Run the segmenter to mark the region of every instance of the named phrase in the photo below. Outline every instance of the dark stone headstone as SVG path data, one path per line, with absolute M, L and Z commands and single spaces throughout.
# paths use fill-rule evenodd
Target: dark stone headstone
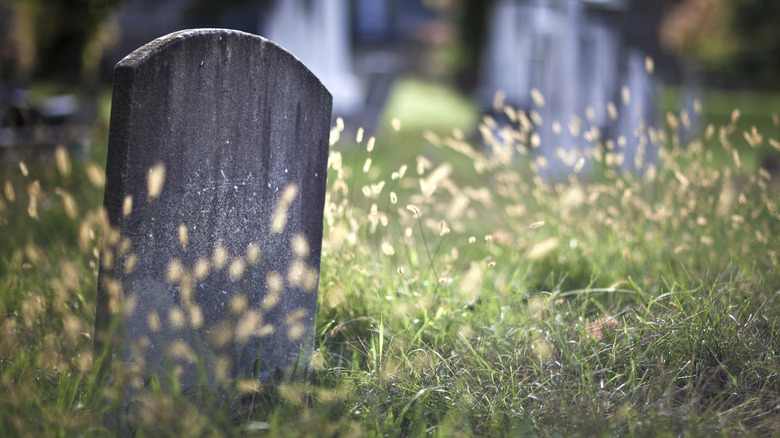
M 138 372 L 129 382 L 131 393 L 149 384 L 151 376 L 178 375 L 183 394 L 204 387 L 223 387 L 245 377 L 263 381 L 307 375 L 313 347 L 332 98 L 318 79 L 296 58 L 271 41 L 251 34 L 219 28 L 181 31 L 159 38 L 128 55 L 115 68 L 104 203 L 108 217 L 102 245 L 96 320 L 96 353 L 108 352 L 115 365 Z

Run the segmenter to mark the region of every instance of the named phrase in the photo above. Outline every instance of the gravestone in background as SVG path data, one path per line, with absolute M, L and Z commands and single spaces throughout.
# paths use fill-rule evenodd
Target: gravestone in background
M 640 30 L 627 29 L 625 23 L 635 21 L 639 11 L 634 3 L 617 0 L 586 1 L 580 0 L 496 0 L 490 7 L 490 28 L 481 69 L 480 99 L 484 108 L 491 108 L 496 91 L 501 90 L 508 106 L 539 115 L 533 122 L 533 131 L 538 135 L 537 164 L 542 157 L 547 166 L 540 166 L 540 174 L 549 180 L 563 180 L 573 173 L 595 170 L 593 156 L 600 142 L 623 158 L 613 164 L 623 170 L 637 173 L 644 172 L 646 165 L 655 161 L 656 147 L 650 140 L 649 131 L 656 123 L 656 81 L 646 69 L 644 49 L 635 46 Z M 516 124 L 498 108 L 492 111 L 500 123 Z M 651 16 L 639 21 L 654 20 Z
M 184 394 L 203 387 L 219 387 L 247 377 L 268 381 L 277 377 L 306 376 L 313 347 L 332 96 L 300 61 L 272 42 L 251 34 L 223 29 L 202 29 L 177 32 L 158 39 L 129 54 L 115 68 L 104 203 L 110 224 L 103 237 L 96 318 L 96 353 L 113 352 L 114 368 L 138 371 L 129 382 L 131 393 L 149 385 L 151 375 L 161 377 L 168 371 L 178 374 Z

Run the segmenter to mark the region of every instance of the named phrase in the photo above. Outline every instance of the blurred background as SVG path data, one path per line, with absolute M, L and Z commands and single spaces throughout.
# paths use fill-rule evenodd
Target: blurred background
M 112 70 L 120 59 L 151 40 L 177 30 L 199 27 L 225 27 L 258 34 L 279 43 L 312 69 L 334 95 L 334 116 L 343 117 L 348 128 L 364 127 L 369 133 L 381 132 L 394 117 L 405 127 L 473 132 L 486 113 L 501 121 L 500 103 L 526 111 L 536 109 L 544 120 L 558 120 L 566 126 L 574 116 L 615 137 L 642 123 L 654 124 L 666 110 L 682 111 L 689 120 L 685 129 L 701 131 L 703 118 L 727 118 L 742 99 L 757 108 L 757 124 L 771 124 L 769 107 L 780 80 L 780 5 L 771 0 L 224 0 L 217 2 L 205 0 L 0 0 L 0 106 L 2 110 L 1 148 L 34 143 L 51 144 L 82 142 L 107 124 Z M 609 103 L 624 101 L 628 92 L 639 110 L 611 114 Z M 553 138 L 542 129 L 540 136 Z

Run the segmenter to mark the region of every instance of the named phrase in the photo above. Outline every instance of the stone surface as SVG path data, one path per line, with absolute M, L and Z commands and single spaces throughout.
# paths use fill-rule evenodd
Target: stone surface
M 212 387 L 255 376 L 262 381 L 306 375 L 313 347 L 332 96 L 302 63 L 273 42 L 248 33 L 219 29 L 199 29 L 172 33 L 143 46 L 123 59 L 115 68 L 104 203 L 110 224 L 104 232 L 100 267 L 96 321 L 96 352 L 113 351 L 113 364 L 140 371 L 130 383 L 135 391 L 148 384 L 148 377 L 171 371 L 179 375 L 182 392 L 195 391 L 202 384 Z

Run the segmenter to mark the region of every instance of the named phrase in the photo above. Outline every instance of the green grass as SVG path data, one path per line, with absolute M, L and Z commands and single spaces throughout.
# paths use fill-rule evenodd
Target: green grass
M 287 382 L 275 387 L 238 388 L 251 402 L 232 405 L 217 399 L 200 406 L 162 390 L 147 400 L 151 408 L 138 427 L 140 436 L 495 436 L 778 436 L 780 407 L 780 282 L 777 275 L 780 234 L 777 175 L 759 169 L 761 161 L 750 157 L 774 150 L 768 140 L 780 138 L 776 124 L 764 125 L 762 145 L 749 146 L 741 133 L 754 125 L 745 106 L 742 118 L 732 125 L 730 117 L 714 125 L 715 135 L 676 146 L 671 128 L 655 171 L 632 176 L 600 164 L 599 174 L 550 184 L 534 176 L 525 157 L 506 165 L 474 145 L 470 153 L 447 147 L 466 143 L 443 138 L 458 124 L 434 126 L 423 140 L 424 125 L 403 121 L 399 132 L 387 127 L 371 152 L 366 151 L 367 140 L 342 139 L 331 148 L 314 372 L 310 382 Z M 0 169 L 0 394 L 0 436 L 109 436 L 102 420 L 119 387 L 97 387 L 91 370 L 101 183 L 91 162 L 101 161 L 100 144 L 89 162 L 65 165 L 53 159 L 28 160 L 26 176 L 16 164 Z M 34 197 L 38 219 L 29 215 Z M 65 206 L 70 195 L 78 210 Z M 717 134 L 723 125 L 726 145 Z M 364 173 L 366 157 L 373 161 Z

